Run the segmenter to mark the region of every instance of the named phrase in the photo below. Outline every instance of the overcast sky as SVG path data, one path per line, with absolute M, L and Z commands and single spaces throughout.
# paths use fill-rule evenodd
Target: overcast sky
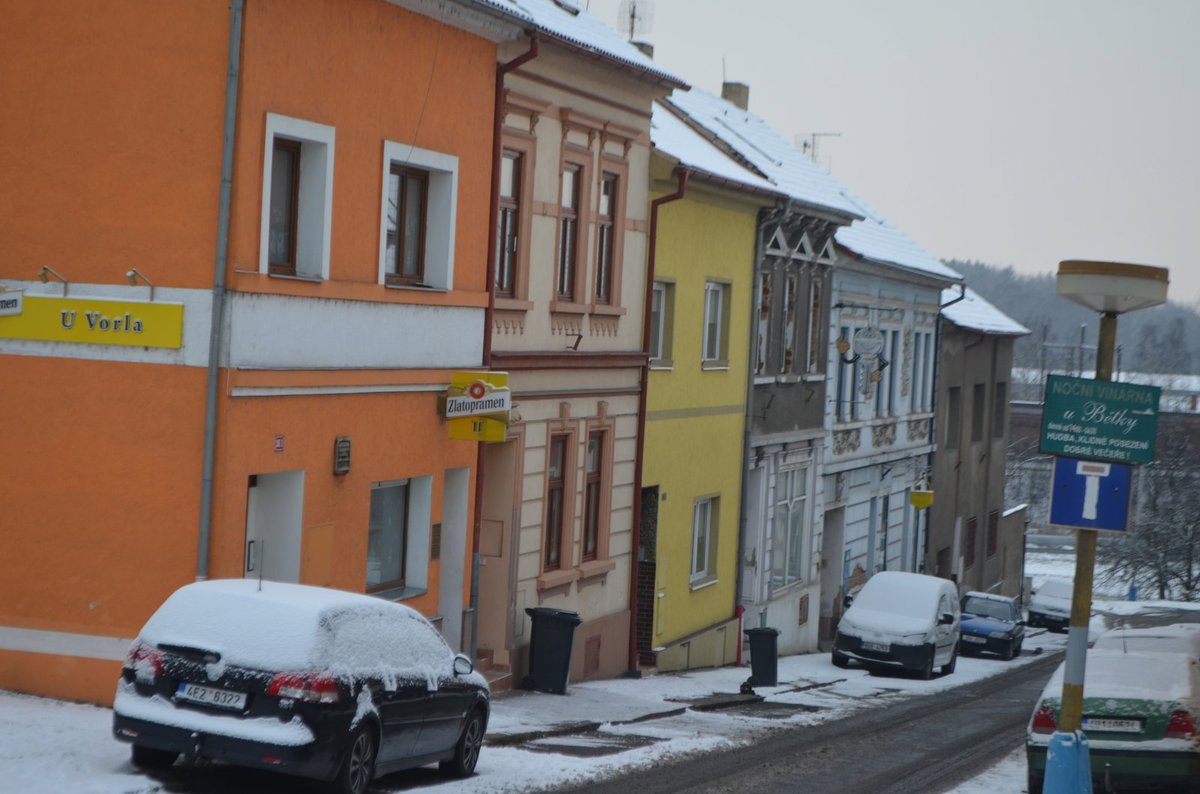
M 649 0 L 649 29 L 638 37 L 655 44 L 655 60 L 696 87 L 719 95 L 722 79 L 750 84 L 750 109 L 786 136 L 839 132 L 840 136 L 817 137 L 818 158 L 835 176 L 936 257 L 978 260 L 1027 272 L 1054 273 L 1061 259 L 1099 259 L 1169 267 L 1171 300 L 1192 303 L 1200 298 L 1200 0 Z M 589 0 L 590 12 L 618 27 L 619 0 Z

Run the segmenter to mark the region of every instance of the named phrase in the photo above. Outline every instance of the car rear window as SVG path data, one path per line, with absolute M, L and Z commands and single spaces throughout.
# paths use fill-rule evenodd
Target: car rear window
M 1058 579 L 1048 579 L 1037 589 L 1036 594 L 1054 597 L 1071 598 L 1073 590 L 1073 583 L 1071 582 Z
M 254 580 L 214 580 L 188 585 L 173 593 L 152 616 L 141 631 L 142 639 L 153 644 L 168 644 L 199 648 L 221 654 L 220 666 L 228 664 L 273 671 L 325 669 L 329 666 L 330 617 L 356 610 L 377 611 L 382 608 L 397 610 L 404 615 L 416 613 L 404 607 L 362 595 L 336 590 Z

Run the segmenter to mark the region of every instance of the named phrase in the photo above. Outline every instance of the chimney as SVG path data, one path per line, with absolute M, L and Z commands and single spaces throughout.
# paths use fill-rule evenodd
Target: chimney
M 653 59 L 654 53 L 654 45 L 648 42 L 642 41 L 634 41 L 630 43 L 650 59 Z
M 740 109 L 748 111 L 749 91 L 749 87 L 747 84 L 734 82 L 724 82 L 722 86 L 722 98 L 739 107 Z

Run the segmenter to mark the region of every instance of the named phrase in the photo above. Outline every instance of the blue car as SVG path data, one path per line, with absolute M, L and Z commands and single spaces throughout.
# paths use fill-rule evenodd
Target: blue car
M 987 652 L 998 654 L 1007 661 L 1020 654 L 1024 636 L 1025 623 L 1015 599 L 1003 596 L 979 592 L 969 592 L 962 597 L 961 606 L 962 614 L 960 648 L 960 654 L 965 655 Z

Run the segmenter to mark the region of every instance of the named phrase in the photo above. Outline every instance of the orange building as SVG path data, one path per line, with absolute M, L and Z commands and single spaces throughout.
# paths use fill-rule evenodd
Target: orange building
M 377 0 L 265 0 L 77 3 L 66 0 L 31 0 L 6 7 L 11 32 L 0 56 L 0 239 L 0 425 L 6 451 L 0 467 L 0 687 L 107 704 L 130 638 L 167 594 L 195 578 L 257 576 L 370 592 L 403 601 L 435 619 L 454 648 L 469 627 L 471 532 L 477 443 L 450 439 L 438 409 L 452 372 L 481 366 L 497 43 L 520 34 L 511 17 L 478 3 L 442 4 Z

